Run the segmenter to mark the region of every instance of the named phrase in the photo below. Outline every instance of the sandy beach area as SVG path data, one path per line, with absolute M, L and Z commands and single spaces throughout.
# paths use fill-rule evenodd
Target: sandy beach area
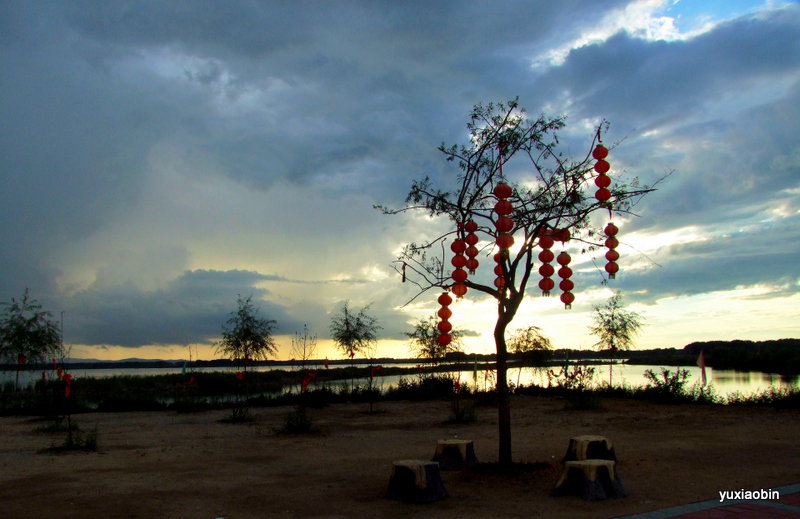
M 372 415 L 364 403 L 349 403 L 308 410 L 319 432 L 308 435 L 276 435 L 290 407 L 254 408 L 252 424 L 219 423 L 230 411 L 81 414 L 74 417 L 84 434 L 97 427 L 98 452 L 45 453 L 41 450 L 62 442 L 65 434 L 36 432 L 44 424 L 27 417 L 0 417 L 0 515 L 4 518 L 48 517 L 53 518 L 340 518 L 425 516 L 447 518 L 491 517 L 608 518 L 719 497 L 720 490 L 765 489 L 800 482 L 800 413 L 766 408 L 653 404 L 641 401 L 606 399 L 601 410 L 564 410 L 563 399 L 519 396 L 512 399 L 513 455 L 517 462 L 551 461 L 558 468 L 517 478 L 459 472 L 442 472 L 449 498 L 422 506 L 384 499 L 394 460 L 432 458 L 439 438 L 473 439 L 477 458 L 483 462 L 497 461 L 496 407 L 477 407 L 477 421 L 469 424 L 445 424 L 451 411 L 449 402 L 381 402 Z M 618 472 L 629 497 L 590 503 L 574 496 L 550 497 L 571 435 L 602 434 L 612 442 L 619 460 Z

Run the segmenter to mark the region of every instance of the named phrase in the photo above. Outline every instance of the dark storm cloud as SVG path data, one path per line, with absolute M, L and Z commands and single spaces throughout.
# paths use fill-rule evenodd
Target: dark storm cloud
M 282 280 L 276 276 L 236 270 L 227 272 L 213 271 L 200 271 L 186 272 L 164 289 L 144 292 L 131 284 L 87 290 L 74 295 L 67 302 L 65 333 L 69 341 L 91 345 L 115 345 L 134 347 L 152 344 L 186 344 L 211 342 L 220 336 L 222 327 L 236 308 L 237 296 L 253 296 L 253 305 L 260 308 L 259 317 L 278 320 L 277 332 L 295 330 L 298 324 L 288 316 L 283 306 L 261 300 L 269 291 L 255 286 L 265 281 Z
M 397 288 L 361 278 L 364 251 L 373 248 L 369 235 L 390 235 L 378 218 L 351 234 L 337 232 L 338 218 L 287 212 L 285 218 L 321 251 L 345 235 L 351 242 L 353 271 L 267 275 L 255 272 L 203 270 L 202 239 L 215 240 L 234 259 L 254 234 L 267 240 L 280 221 L 259 222 L 218 209 L 260 202 L 241 193 L 270 193 L 283 183 L 315 190 L 334 200 L 361 194 L 367 203 L 400 204 L 412 180 L 429 175 L 437 180 L 453 173 L 435 146 L 465 142 L 464 126 L 473 103 L 512 99 L 517 94 L 533 116 L 547 105 L 567 113 L 570 125 L 607 117 L 617 136 L 631 135 L 612 155 L 647 183 L 673 168 L 677 172 L 642 204 L 643 218 L 628 223 L 626 231 L 657 232 L 688 226 L 711 226 L 719 236 L 733 232 L 724 223 L 736 221 L 742 237 L 664 249 L 657 259 L 665 268 L 647 271 L 650 300 L 688 290 L 713 290 L 755 282 L 775 285 L 797 272 L 787 261 L 796 250 L 796 233 L 753 226 L 774 216 L 776 222 L 797 210 L 799 169 L 800 87 L 790 82 L 800 63 L 800 9 L 793 7 L 729 21 L 691 40 L 650 42 L 622 32 L 599 44 L 572 49 L 562 66 L 531 68 L 533 60 L 578 37 L 613 9 L 629 4 L 622 0 L 561 2 L 337 2 L 333 3 L 177 1 L 173 2 L 0 2 L 0 257 L 0 300 L 20 294 L 26 285 L 52 308 L 66 308 L 69 341 L 132 346 L 214 340 L 240 294 L 271 298 L 258 304 L 288 334 L 307 322 L 322 336 L 335 300 L 370 299 L 389 339 L 407 328 Z M 78 292 L 68 297 L 59 282 L 74 266 L 66 256 L 82 245 L 92 246 Z M 324 300 L 283 302 L 275 293 L 287 284 L 336 286 Z M 208 229 L 194 230 L 205 210 L 186 211 L 197 199 L 209 204 L 207 212 L 227 221 L 202 220 Z M 763 239 L 761 250 L 733 256 L 725 244 L 738 248 Z M 568 151 L 584 150 L 587 135 L 563 138 Z M 743 268 L 747 260 L 770 266 L 756 274 Z M 395 247 L 409 237 L 398 234 L 381 247 Z M 136 283 L 158 269 L 157 283 Z M 687 289 L 677 272 L 690 276 L 695 283 Z M 630 290 L 646 282 L 631 274 Z M 203 189 L 230 197 L 214 201 Z M 714 269 L 721 264 L 732 274 L 725 278 Z M 123 266 L 114 262 L 137 250 Z

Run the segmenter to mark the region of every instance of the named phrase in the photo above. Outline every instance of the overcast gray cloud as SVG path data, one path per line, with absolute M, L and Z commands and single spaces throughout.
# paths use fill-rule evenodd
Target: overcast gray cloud
M 624 223 L 625 233 L 652 245 L 645 252 L 661 266 L 638 271 L 643 260 L 627 250 L 628 275 L 619 276 L 619 287 L 642 303 L 761 284 L 781 298 L 798 292 L 798 213 L 800 206 L 800 10 L 796 3 L 764 8 L 754 0 L 749 14 L 703 13 L 717 24 L 691 35 L 662 30 L 682 21 L 669 2 L 616 0 L 563 2 L 348 2 L 299 4 L 295 2 L 2 2 L 0 8 L 0 251 L 0 299 L 7 300 L 27 287 L 50 308 L 69 312 L 68 333 L 79 344 L 134 346 L 214 341 L 238 294 L 253 294 L 267 317 L 278 319 L 281 333 L 294 333 L 306 323 L 325 336 L 331 313 L 347 298 L 358 308 L 371 301 L 388 337 L 398 339 L 416 314 L 396 310 L 414 295 L 387 267 L 401 245 L 436 230 L 413 218 L 380 216 L 371 205 L 401 203 L 412 181 L 426 175 L 444 183 L 454 171 L 435 148 L 440 142 L 463 143 L 468 112 L 474 104 L 519 97 L 530 113 L 566 114 L 569 126 L 561 138 L 567 153 L 584 153 L 593 126 L 603 117 L 611 121 L 612 167 L 651 183 L 672 169 L 675 173 L 639 206 L 642 217 Z M 694 237 L 688 243 L 675 237 L 679 228 Z M 584 286 L 597 286 L 598 278 L 585 273 Z M 668 242 L 652 244 L 660 232 Z

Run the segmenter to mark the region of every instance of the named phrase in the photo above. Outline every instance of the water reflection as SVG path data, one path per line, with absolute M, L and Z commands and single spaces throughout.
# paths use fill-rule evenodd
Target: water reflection
M 716 394 L 724 398 L 733 393 L 746 395 L 763 392 L 771 388 L 780 389 L 798 388 L 798 376 L 787 377 L 775 374 L 756 372 L 741 372 L 726 370 L 717 370 L 707 367 L 706 372 L 709 384 L 713 387 Z M 614 385 L 642 386 L 648 384 L 644 374 L 647 369 L 651 370 L 660 378 L 661 366 L 616 364 L 595 364 L 595 384 L 608 383 L 610 377 Z M 117 369 L 71 370 L 72 376 L 80 378 L 98 378 L 125 375 L 140 376 L 174 374 L 181 373 L 181 368 L 131 368 Z M 548 386 L 548 379 L 546 369 L 526 367 L 521 369 L 513 368 L 508 371 L 509 384 L 529 385 L 533 383 L 542 386 Z M 480 389 L 493 386 L 493 381 L 487 379 L 483 362 L 475 375 L 470 364 L 461 364 L 461 381 L 472 385 L 477 383 Z M 379 371 L 375 378 L 375 384 L 385 389 L 396 385 L 402 376 L 393 376 L 381 377 Z M 696 366 L 681 367 L 689 372 L 687 388 L 701 380 L 701 369 Z M 41 372 L 23 371 L 20 375 L 20 385 L 25 386 L 41 377 Z M 261 366 L 253 369 L 257 371 L 284 370 L 297 370 L 298 366 L 282 365 L 280 366 Z M 0 371 L 0 383 L 14 380 L 16 371 Z M 218 368 L 195 368 L 194 371 L 232 371 Z M 386 364 L 386 366 L 414 367 L 407 364 Z M 344 381 L 327 382 L 328 386 L 340 385 Z M 673 373 L 679 368 L 670 366 L 664 368 Z M 321 366 L 311 366 L 310 369 L 325 369 Z M 405 378 L 414 378 L 416 374 L 408 374 Z M 553 367 L 554 371 L 558 372 L 560 367 Z M 357 381 L 357 383 L 364 383 L 366 379 Z

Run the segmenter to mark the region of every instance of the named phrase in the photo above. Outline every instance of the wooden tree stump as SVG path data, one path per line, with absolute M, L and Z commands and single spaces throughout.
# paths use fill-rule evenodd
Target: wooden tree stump
M 622 498 L 626 495 L 615 469 L 615 462 L 611 460 L 592 459 L 580 461 L 566 461 L 561 475 L 552 492 L 552 496 L 560 496 L 570 494 L 579 495 L 587 500 L 601 500 L 611 497 Z
M 440 470 L 447 471 L 456 471 L 463 470 L 479 462 L 474 453 L 474 445 L 472 440 L 444 439 L 446 440 L 438 440 L 435 454 L 432 460 L 439 463 Z
M 448 495 L 440 475 L 439 463 L 433 461 L 413 460 L 402 460 L 393 462 L 393 468 L 385 498 L 392 499 L 413 503 L 428 503 L 442 499 Z
M 606 437 L 594 435 L 584 435 L 571 438 L 567 452 L 561 462 L 564 463 L 568 461 L 580 461 L 594 459 L 608 460 L 617 461 L 614 449 L 610 442 Z

